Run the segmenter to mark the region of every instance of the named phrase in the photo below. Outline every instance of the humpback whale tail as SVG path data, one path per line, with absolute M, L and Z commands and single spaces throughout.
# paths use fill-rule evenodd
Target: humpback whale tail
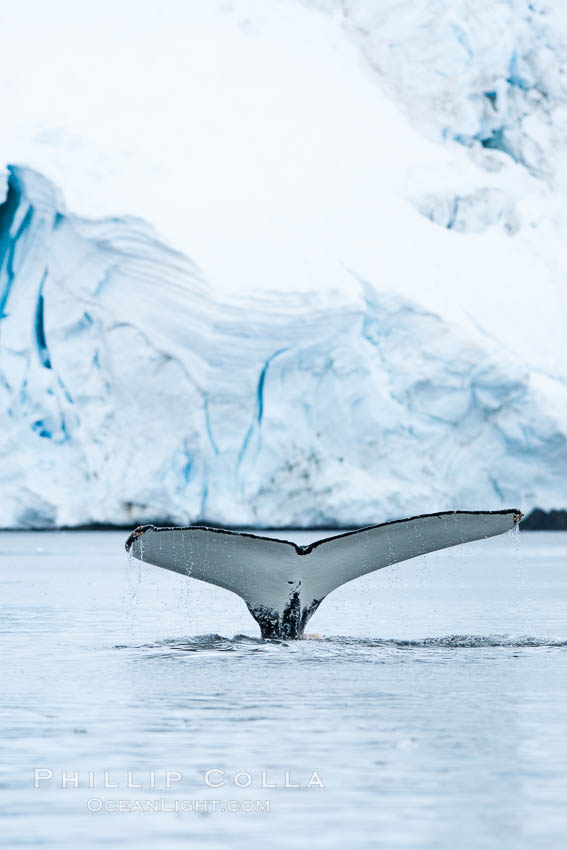
M 341 585 L 363 575 L 422 554 L 501 534 L 513 528 L 523 517 L 517 509 L 489 512 L 454 511 L 419 516 L 343 533 L 302 547 L 287 541 L 252 534 L 198 526 L 177 528 L 142 526 L 133 531 L 126 543 L 126 550 L 139 560 L 220 586 L 239 595 L 260 627 L 263 638 L 295 639 L 301 636 L 307 622 L 326 596 Z

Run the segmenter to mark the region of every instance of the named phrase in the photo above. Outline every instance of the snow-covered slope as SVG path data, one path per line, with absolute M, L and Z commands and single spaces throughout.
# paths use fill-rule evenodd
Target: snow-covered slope
M 537 5 L 518 0 L 407 3 L 400 0 L 240 0 L 155 3 L 151 0 L 22 1 L 0 15 L 0 79 L 4 84 L 0 148 L 6 200 L 0 211 L 1 525 L 205 519 L 236 524 L 358 523 L 444 508 L 563 506 L 566 463 L 567 231 L 565 132 L 566 100 L 561 66 L 567 42 L 567 16 L 558 0 Z
M 337 0 L 335 5 L 343 10 L 345 19 L 372 66 L 381 76 L 390 92 L 427 134 L 443 139 L 453 139 L 471 148 L 478 144 L 486 149 L 502 151 L 537 174 L 551 176 L 556 170 L 567 141 L 567 82 L 564 71 L 567 54 L 567 18 L 564 5 L 556 0 L 447 0 L 407 3 L 400 0 Z
M 561 383 L 531 373 L 479 334 L 466 333 L 418 305 L 389 292 L 381 294 L 352 274 L 349 296 L 340 293 L 216 296 L 191 260 L 165 246 L 145 222 L 135 219 L 86 220 L 67 213 L 53 186 L 36 172 L 16 167 L 1 214 L 1 349 L 2 517 L 7 526 L 139 521 L 156 517 L 182 523 L 201 518 L 240 525 L 366 523 L 384 517 L 452 507 L 496 507 L 510 503 L 552 505 L 561 502 L 567 456 L 564 414 L 567 390 Z

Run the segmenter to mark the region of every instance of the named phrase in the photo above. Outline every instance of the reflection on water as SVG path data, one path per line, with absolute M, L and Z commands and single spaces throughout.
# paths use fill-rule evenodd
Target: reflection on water
M 0 712 L 4 802 L 0 845 L 72 847 L 248 847 L 259 842 L 270 847 L 379 848 L 562 848 L 566 831 L 567 686 L 566 649 L 567 534 L 526 534 L 449 550 L 395 566 L 343 586 L 324 602 L 309 624 L 323 639 L 303 641 L 263 641 L 243 602 L 228 592 L 146 565 L 128 564 L 119 533 L 0 534 L 2 690 Z M 217 811 L 89 812 L 88 801 L 166 800 L 219 801 Z M 230 801 L 270 801 L 270 811 L 227 811 Z M 34 789 L 34 768 L 53 771 L 53 777 Z M 307 787 L 312 771 L 317 771 L 325 785 Z M 214 777 L 224 783 L 211 788 L 204 779 L 211 769 Z M 70 772 L 72 781 L 61 789 L 61 771 Z M 239 773 L 250 784 L 240 787 L 233 779 Z M 167 771 L 180 776 L 167 788 Z M 105 773 L 118 788 L 104 788 Z M 294 535 L 301 544 L 314 535 Z

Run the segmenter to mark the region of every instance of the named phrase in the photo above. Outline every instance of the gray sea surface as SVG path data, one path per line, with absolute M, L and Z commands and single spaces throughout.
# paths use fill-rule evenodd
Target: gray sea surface
M 0 735 L 1 847 L 114 848 L 382 848 L 562 850 L 567 846 L 567 534 L 543 532 L 517 534 L 452 549 L 399 564 L 345 585 L 326 599 L 307 627 L 323 639 L 264 643 L 242 600 L 228 592 L 151 566 L 128 561 L 122 532 L 0 533 L 1 632 Z M 326 534 L 291 532 L 278 535 L 304 543 Z

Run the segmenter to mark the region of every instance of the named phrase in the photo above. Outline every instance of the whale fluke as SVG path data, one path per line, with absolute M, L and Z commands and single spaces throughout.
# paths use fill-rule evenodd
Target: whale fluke
M 426 553 L 501 534 L 513 528 L 523 518 L 520 511 L 511 509 L 491 512 L 454 511 L 419 516 L 350 531 L 303 546 L 287 541 L 257 535 L 201 526 L 177 528 L 142 526 L 133 531 L 126 543 L 126 550 L 139 560 L 220 586 L 239 595 L 260 627 L 263 638 L 295 639 L 301 636 L 307 622 L 327 595 L 342 584 L 379 569 Z

